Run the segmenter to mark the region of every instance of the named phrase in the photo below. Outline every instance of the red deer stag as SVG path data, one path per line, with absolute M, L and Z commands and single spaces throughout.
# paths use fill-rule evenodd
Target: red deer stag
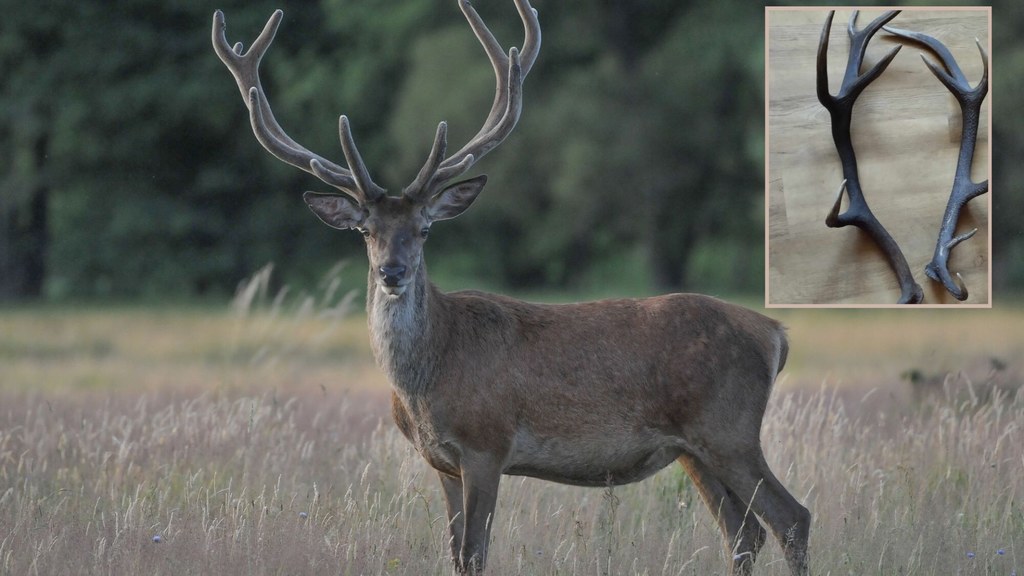
M 374 356 L 393 386 L 393 416 L 399 428 L 438 473 L 447 504 L 452 559 L 460 573 L 483 571 L 501 474 L 524 475 L 575 485 L 602 487 L 640 481 L 676 460 L 683 466 L 719 524 L 733 574 L 749 574 L 767 533 L 751 511 L 767 523 L 781 545 L 792 574 L 806 574 L 810 513 L 781 485 L 767 465 L 760 444 L 760 428 L 773 381 L 785 362 L 788 344 L 781 324 L 752 311 L 701 295 L 677 294 L 638 300 L 625 299 L 566 305 L 541 305 L 476 291 L 442 293 L 428 279 L 422 250 L 432 223 L 458 216 L 469 207 L 485 185 L 485 176 L 450 183 L 506 138 L 520 117 L 523 81 L 539 52 L 540 30 L 536 13 L 526 0 L 514 0 L 526 31 L 522 52 L 513 47 L 506 54 L 468 1 L 459 4 L 495 71 L 498 86 L 491 110 L 478 134 L 453 155 L 446 156 L 446 123 L 440 122 L 427 162 L 400 196 L 391 196 L 373 181 L 356 148 L 347 117 L 340 117 L 340 139 L 347 167 L 329 161 L 291 140 L 275 119 L 259 79 L 258 66 L 280 23 L 282 11 L 276 11 L 249 50 L 227 44 L 223 13 L 213 14 L 214 49 L 233 75 L 249 111 L 256 138 L 274 156 L 317 177 L 344 194 L 305 193 L 304 201 L 323 222 L 336 229 L 356 229 L 365 236 L 369 261 L 367 312 Z

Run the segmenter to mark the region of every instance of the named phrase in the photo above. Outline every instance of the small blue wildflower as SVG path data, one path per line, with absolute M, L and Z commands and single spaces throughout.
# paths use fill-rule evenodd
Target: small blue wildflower
M 996 552 L 997 555 L 1005 555 L 1005 550 L 1003 549 L 998 549 Z
M 308 513 L 304 511 L 303 511 L 299 513 L 299 517 L 302 519 L 306 519 L 308 517 Z
M 152 541 L 155 543 L 160 543 L 162 542 L 162 538 L 161 535 L 157 534 L 152 537 Z
M 970 551 L 966 553 L 966 555 L 968 559 L 971 559 L 975 558 L 975 553 Z

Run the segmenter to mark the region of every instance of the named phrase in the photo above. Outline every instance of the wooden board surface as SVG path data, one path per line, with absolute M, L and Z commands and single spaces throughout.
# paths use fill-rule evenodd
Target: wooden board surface
M 794 304 L 894 304 L 900 295 L 897 280 L 881 252 L 866 234 L 854 227 L 828 228 L 824 222 L 843 176 L 831 134 L 830 116 L 817 100 L 815 91 L 817 47 L 827 10 L 768 10 L 768 135 L 767 232 L 768 253 L 766 305 L 775 306 Z M 864 90 L 855 104 L 851 133 L 858 161 L 860 181 L 870 208 L 899 244 L 929 304 L 963 305 L 924 274 L 924 266 L 931 259 L 951 187 L 959 153 L 961 116 L 958 103 L 922 62 L 920 46 L 905 45 L 884 73 Z M 946 45 L 973 86 L 980 80 L 983 68 L 975 37 L 990 54 L 990 84 L 992 59 L 989 44 L 989 10 L 904 10 L 890 25 L 931 35 Z M 978 227 L 977 235 L 953 249 L 949 269 L 962 275 L 971 294 L 965 304 L 989 305 L 990 245 L 989 221 L 991 191 L 971 201 L 961 213 L 957 234 Z M 828 55 L 830 91 L 837 94 L 847 63 L 849 40 L 846 31 L 851 11 L 838 10 L 833 20 Z M 989 114 L 992 86 L 984 103 L 972 174 L 974 182 L 989 179 L 990 161 Z M 869 43 L 862 72 L 868 69 L 897 43 L 896 37 L 880 30 Z M 882 13 L 879 9 L 860 12 L 858 30 Z

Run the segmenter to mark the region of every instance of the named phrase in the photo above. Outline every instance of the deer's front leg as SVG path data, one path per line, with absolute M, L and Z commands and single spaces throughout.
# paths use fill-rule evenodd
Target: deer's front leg
M 445 496 L 449 530 L 451 535 L 450 544 L 453 563 L 457 566 L 461 566 L 460 554 L 462 549 L 465 526 L 465 514 L 463 508 L 463 490 L 462 479 L 439 471 L 438 473 Z
M 486 563 L 487 549 L 501 474 L 500 467 L 490 457 L 485 457 L 469 459 L 464 458 L 462 464 L 462 487 L 465 524 L 459 567 L 462 572 L 470 574 L 478 574 L 482 572 Z

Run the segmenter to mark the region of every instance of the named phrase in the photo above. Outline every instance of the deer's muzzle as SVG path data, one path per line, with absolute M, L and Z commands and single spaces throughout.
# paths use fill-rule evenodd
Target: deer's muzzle
M 407 267 L 403 265 L 395 265 L 393 266 L 380 266 L 379 271 L 380 277 L 384 285 L 388 287 L 396 287 L 400 285 L 406 274 Z

